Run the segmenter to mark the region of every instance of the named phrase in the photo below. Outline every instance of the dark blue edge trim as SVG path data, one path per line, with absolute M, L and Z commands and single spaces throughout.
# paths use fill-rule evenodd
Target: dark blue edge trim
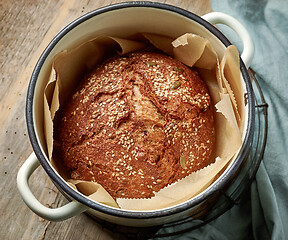
M 51 41 L 42 54 L 39 59 L 32 74 L 28 88 L 26 104 L 26 114 L 28 133 L 34 151 L 42 166 L 51 179 L 55 183 L 66 193 L 74 199 L 83 204 L 88 206 L 93 209 L 103 213 L 119 217 L 139 219 L 159 218 L 179 213 L 195 206 L 203 201 L 226 185 L 241 164 L 249 149 L 251 140 L 252 140 L 254 131 L 254 118 L 255 120 L 254 97 L 253 90 L 249 75 L 243 62 L 240 58 L 240 69 L 245 82 L 249 101 L 248 102 L 249 108 L 248 115 L 247 132 L 241 149 L 237 157 L 228 171 L 225 172 L 225 175 L 208 190 L 192 199 L 182 204 L 167 209 L 144 212 L 127 211 L 115 209 L 101 205 L 80 195 L 65 184 L 57 175 L 47 162 L 43 155 L 34 130 L 33 113 L 33 100 L 36 82 L 39 73 L 42 66 L 50 52 L 63 36 L 72 29 L 83 22 L 92 17 L 106 12 L 125 8 L 136 7 L 148 7 L 171 11 L 193 20 L 204 26 L 206 28 L 218 38 L 227 47 L 232 43 L 217 29 L 208 22 L 196 15 L 188 11 L 171 5 L 153 2 L 136 1 L 134 2 L 127 2 L 115 4 L 97 9 L 88 13 L 77 19 L 71 23 L 57 34 L 55 38 Z

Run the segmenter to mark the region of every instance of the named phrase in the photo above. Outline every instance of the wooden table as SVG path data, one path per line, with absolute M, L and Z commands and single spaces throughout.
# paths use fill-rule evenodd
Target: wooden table
M 96 1 L 56 0 L 45 1 L 39 0 L 25 0 L 17 1 L 1 0 L 0 5 L 0 107 L 0 186 L 1 191 L 0 204 L 0 240 L 29 239 L 119 239 L 119 235 L 105 230 L 91 218 L 84 214 L 77 216 L 65 221 L 56 223 L 45 220 L 37 216 L 25 205 L 18 192 L 16 184 L 16 177 L 20 167 L 32 151 L 26 127 L 25 110 L 26 93 L 31 74 L 35 65 L 43 50 L 57 33 L 65 26 L 76 18 L 94 9 L 123 1 L 109 0 Z M 42 204 L 53 208 L 66 204 L 66 199 L 60 194 L 41 167 L 31 177 L 30 184 L 32 191 Z M 201 15 L 211 11 L 209 0 L 157 0 L 160 2 L 178 6 Z

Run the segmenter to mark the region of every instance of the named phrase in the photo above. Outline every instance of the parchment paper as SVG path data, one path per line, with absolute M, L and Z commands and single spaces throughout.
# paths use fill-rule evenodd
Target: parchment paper
M 242 144 L 240 127 L 243 121 L 241 114 L 243 109 L 238 108 L 242 106 L 243 96 L 240 81 L 239 54 L 235 46 L 229 46 L 226 50 L 223 59 L 219 59 L 208 40 L 191 33 L 185 34 L 174 40 L 169 37 L 146 33 L 141 33 L 143 40 L 136 41 L 131 38 L 123 39 L 106 36 L 101 36 L 86 42 L 74 49 L 59 53 L 55 56 L 50 78 L 45 89 L 44 104 L 45 134 L 49 158 L 61 176 L 79 191 L 94 200 L 107 205 L 124 209 L 143 211 L 164 208 L 183 202 L 198 194 L 208 187 L 225 167 L 236 153 Z M 115 53 L 123 54 L 153 46 L 161 50 L 186 64 L 197 68 L 202 78 L 207 83 L 211 96 L 212 102 L 215 107 L 215 118 L 216 140 L 211 159 L 212 164 L 161 190 L 150 199 L 118 199 L 114 200 L 103 187 L 97 183 L 69 179 L 67 174 L 57 159 L 52 159 L 53 147 L 53 119 L 57 110 L 66 100 L 84 74 L 90 71 L 101 61 Z

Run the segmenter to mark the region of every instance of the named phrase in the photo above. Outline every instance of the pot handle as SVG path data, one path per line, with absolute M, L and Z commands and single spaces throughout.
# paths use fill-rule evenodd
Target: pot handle
M 33 152 L 24 163 L 19 170 L 17 177 L 17 182 L 18 190 L 24 201 L 29 208 L 35 213 L 41 217 L 47 220 L 52 221 L 60 221 L 65 220 L 86 211 L 88 207 L 78 202 L 74 201 L 70 202 L 64 206 L 54 209 L 49 208 L 43 205 L 38 201 L 30 190 L 28 182 L 30 177 L 40 164 L 34 152 Z
M 246 67 L 249 68 L 254 54 L 254 47 L 253 42 L 246 28 L 237 20 L 231 16 L 220 12 L 211 12 L 201 17 L 210 23 L 213 24 L 223 24 L 229 27 L 239 36 L 242 41 L 243 45 L 243 51 L 241 55 L 241 59 L 242 59 Z

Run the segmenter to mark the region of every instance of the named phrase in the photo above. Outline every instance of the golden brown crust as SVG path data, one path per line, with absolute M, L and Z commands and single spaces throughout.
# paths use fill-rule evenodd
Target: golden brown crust
M 54 149 L 61 157 L 72 178 L 98 182 L 115 198 L 121 197 L 130 198 L 145 198 L 152 197 L 156 191 L 206 166 L 214 144 L 214 122 L 209 93 L 205 84 L 195 71 L 172 58 L 158 53 L 146 52 L 142 53 L 133 53 L 126 56 L 119 56 L 108 59 L 82 81 L 76 91 L 67 104 L 58 111 L 54 129 Z

